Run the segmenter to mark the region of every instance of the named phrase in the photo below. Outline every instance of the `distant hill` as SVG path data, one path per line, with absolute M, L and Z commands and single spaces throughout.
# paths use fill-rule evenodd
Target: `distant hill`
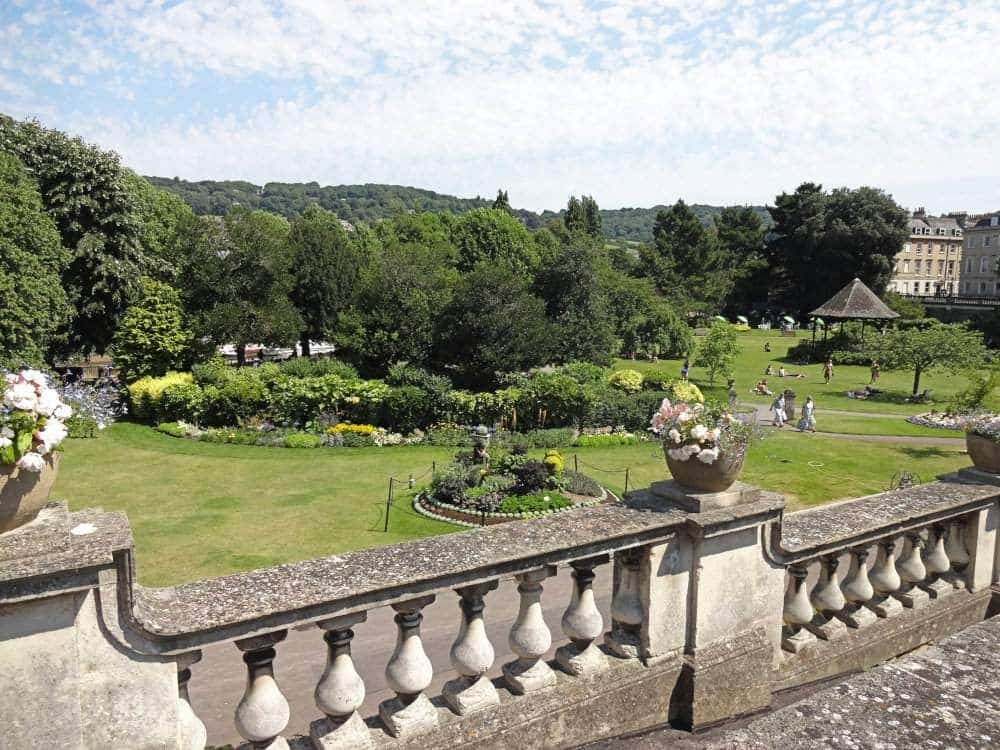
M 176 178 L 146 177 L 153 185 L 177 194 L 199 215 L 221 215 L 234 205 L 271 211 L 290 218 L 301 213 L 309 204 L 316 203 L 350 223 L 372 222 L 406 212 L 447 212 L 460 213 L 480 207 L 492 205 L 492 198 L 461 198 L 412 187 L 378 184 L 322 186 L 317 183 L 269 183 L 259 186 L 243 181 L 189 181 Z M 658 205 L 650 208 L 601 209 L 603 233 L 611 240 L 648 242 L 652 240 L 652 230 L 656 213 L 667 206 Z M 548 210 L 538 213 L 523 209 L 515 209 L 514 213 L 528 228 L 537 228 L 560 217 L 563 213 Z M 699 204 L 690 207 L 706 224 L 721 211 L 721 207 Z M 770 219 L 764 207 L 754 207 L 769 225 Z

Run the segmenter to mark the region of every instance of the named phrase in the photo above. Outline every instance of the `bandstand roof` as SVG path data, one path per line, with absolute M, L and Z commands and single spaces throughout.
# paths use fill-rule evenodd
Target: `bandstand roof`
M 852 281 L 822 305 L 811 312 L 810 315 L 834 319 L 877 320 L 888 320 L 900 317 L 883 302 L 858 278 L 854 278 Z

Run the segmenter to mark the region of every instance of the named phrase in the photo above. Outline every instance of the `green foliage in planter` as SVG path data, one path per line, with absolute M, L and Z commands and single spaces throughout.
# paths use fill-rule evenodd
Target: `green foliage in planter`
M 573 501 L 558 493 L 536 493 L 508 496 L 500 505 L 500 512 L 509 513 L 533 513 L 554 510 L 574 505 Z

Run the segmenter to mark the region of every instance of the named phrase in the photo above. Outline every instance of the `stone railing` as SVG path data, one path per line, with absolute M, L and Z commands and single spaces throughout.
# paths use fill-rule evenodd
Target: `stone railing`
M 187 696 L 203 649 L 231 642 L 242 655 L 247 677 L 242 696 L 233 695 L 235 729 L 254 748 L 312 747 L 317 748 L 566 747 L 666 722 L 693 729 L 770 705 L 773 691 L 885 659 L 985 616 L 996 574 L 999 487 L 989 478 L 968 471 L 931 484 L 784 516 L 781 497 L 742 485 L 715 495 L 691 494 L 667 481 L 633 493 L 619 503 L 159 589 L 136 584 L 131 536 L 124 515 L 49 506 L 33 523 L 0 537 L 0 660 L 8 677 L 0 687 L 1 747 L 146 748 L 203 748 L 207 734 Z M 291 628 L 310 629 L 325 643 L 326 663 L 314 691 L 316 711 L 310 726 L 289 727 L 290 707 L 275 677 L 276 649 Z M 369 675 L 359 674 L 351 647 L 371 612 L 387 606 L 395 612 L 395 647 L 384 663 L 384 682 L 395 695 L 380 703 L 376 717 L 361 716 Z M 448 665 L 432 665 L 421 637 L 422 612 L 436 597 L 454 598 L 458 616 Z M 497 646 L 489 637 L 484 619 L 500 580 L 516 579 L 518 611 L 509 613 L 508 659 L 493 680 Z M 565 641 L 547 661 L 555 637 L 543 611 L 546 583 L 561 566 L 571 571 L 572 585 L 558 624 Z M 594 581 L 612 578 L 611 623 L 605 623 L 594 597 Z M 435 673 L 452 670 L 439 696 L 429 692 Z

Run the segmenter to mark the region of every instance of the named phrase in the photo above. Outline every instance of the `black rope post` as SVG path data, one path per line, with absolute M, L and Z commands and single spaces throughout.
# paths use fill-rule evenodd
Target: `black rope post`
M 629 478 L 630 471 L 628 467 L 626 467 L 625 472 L 625 481 L 624 486 L 623 497 L 628 494 Z
M 579 473 L 579 469 L 578 454 L 574 454 L 573 458 L 574 460 L 574 469 L 575 473 Z
M 432 480 L 436 475 L 436 461 L 432 461 L 431 472 Z
M 389 525 L 389 515 L 393 497 L 393 493 L 394 477 L 389 477 L 389 487 L 387 496 L 383 531 L 388 533 Z

